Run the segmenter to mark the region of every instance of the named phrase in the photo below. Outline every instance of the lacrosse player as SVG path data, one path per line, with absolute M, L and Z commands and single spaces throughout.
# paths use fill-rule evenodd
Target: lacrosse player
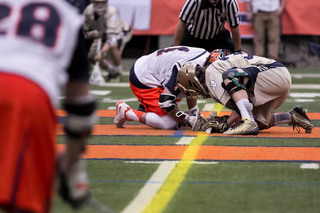
M 90 196 L 85 161 L 80 159 L 85 149 L 85 144 L 93 126 L 96 120 L 95 111 L 96 102 L 94 97 L 89 94 L 88 71 L 88 64 L 84 45 L 85 39 L 81 28 L 83 17 L 82 12 L 72 4 L 82 5 L 82 1 L 51 0 L 36 1 L 32 0 L 0 0 L 1 15 L 0 40 L 0 103 L 0 209 L 9 212 L 49 212 L 54 188 L 55 177 L 59 177 L 59 195 L 74 208 L 81 206 Z M 56 132 L 57 128 L 55 110 L 58 103 L 58 96 L 63 86 L 66 98 L 63 105 L 68 114 L 64 127 L 67 138 L 67 149 L 57 157 L 56 150 Z
M 182 126 L 191 125 L 192 119 L 197 113 L 198 109 L 197 100 L 191 98 L 187 99 L 188 111 L 186 113 L 180 110 L 180 102 L 184 95 L 177 87 L 176 78 L 181 65 L 189 61 L 201 64 L 204 62 L 209 54 L 205 49 L 182 46 L 176 46 L 158 50 L 148 55 L 143 56 L 137 60 L 131 69 L 129 78 L 131 90 L 138 99 L 146 112 L 144 112 L 132 109 L 125 103 L 122 101 L 118 102 L 117 107 L 117 113 L 114 119 L 114 122 L 118 128 L 124 128 L 127 121 L 138 121 L 154 128 L 163 129 L 173 129 Z
M 274 113 L 275 110 L 283 104 L 289 93 L 291 82 L 291 77 L 289 72 L 283 64 L 274 60 L 244 53 L 225 54 L 225 50 L 214 50 L 209 58 L 213 62 L 206 67 L 202 67 L 195 63 L 187 63 L 182 66 L 177 78 L 178 86 L 182 92 L 189 96 L 195 96 L 199 95 L 205 98 L 211 97 L 217 102 L 233 110 L 230 117 L 226 119 L 214 116 L 205 121 L 201 116 L 198 116 L 194 130 L 205 130 L 210 127 L 212 131 L 230 135 L 257 135 L 260 130 L 266 129 L 279 124 L 287 123 L 305 129 L 306 133 L 310 133 L 313 127 L 310 121 L 302 107 L 297 106 L 289 112 L 281 113 Z M 217 56 L 217 53 L 221 57 L 210 57 Z
M 84 29 L 86 38 L 93 40 L 93 42 L 90 48 L 88 56 L 90 62 L 94 64 L 98 60 L 101 67 L 108 70 L 108 80 L 115 81 L 121 81 L 122 67 L 121 56 L 126 44 L 129 42 L 132 36 L 131 31 L 127 23 L 124 22 L 119 16 L 115 8 L 109 5 L 108 4 L 107 0 L 93 0 L 91 4 L 87 6 L 84 12 L 85 20 Z M 97 53 L 97 45 L 100 38 L 103 44 L 100 50 Z M 108 61 L 108 58 L 111 58 L 113 64 Z

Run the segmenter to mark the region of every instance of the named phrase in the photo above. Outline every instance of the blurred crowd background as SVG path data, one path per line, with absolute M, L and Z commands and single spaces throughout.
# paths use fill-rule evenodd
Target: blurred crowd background
M 122 19 L 128 23 L 132 29 L 133 35 L 132 39 L 127 45 L 123 53 L 123 59 L 137 58 L 145 54 L 151 53 L 157 49 L 167 47 L 173 45 L 173 34 L 178 20 L 180 11 L 186 0 L 109 0 L 108 3 L 117 9 Z M 286 4 L 281 16 L 281 39 L 279 53 L 279 61 L 290 67 L 320 67 L 320 29 L 318 25 L 320 18 L 317 11 L 320 11 L 320 0 L 314 0 L 300 1 L 294 0 L 287 0 Z M 253 53 L 253 30 L 252 23 L 247 20 L 246 0 L 237 0 L 240 10 L 240 29 L 242 44 L 242 50 L 249 53 Z

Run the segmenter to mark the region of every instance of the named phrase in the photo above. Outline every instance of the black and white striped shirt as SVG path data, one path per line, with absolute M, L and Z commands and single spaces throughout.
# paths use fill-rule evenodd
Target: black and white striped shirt
M 227 21 L 231 27 L 235 27 L 239 25 L 240 20 L 238 15 L 239 11 L 239 7 L 236 0 L 220 0 L 218 4 L 215 6 L 206 0 L 186 0 L 186 1 L 180 13 L 180 17 L 181 21 L 185 22 L 188 30 L 193 37 L 200 39 L 212 39 L 216 35 L 222 30 L 224 29 L 225 22 Z

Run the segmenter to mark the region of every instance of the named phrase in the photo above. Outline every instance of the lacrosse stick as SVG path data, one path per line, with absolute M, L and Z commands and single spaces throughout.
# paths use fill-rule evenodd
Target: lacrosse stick
M 90 77 L 89 82 L 91 84 L 103 85 L 105 84 L 105 80 L 102 76 L 100 68 L 99 61 L 97 61 L 94 66 L 93 69 L 92 73 Z M 100 50 L 101 48 L 101 44 L 102 42 L 100 37 L 97 41 L 97 54 Z
M 89 200 L 88 199 L 87 204 L 94 212 L 99 213 L 116 213 L 106 205 L 101 202 L 97 199 L 92 196 L 91 196 Z

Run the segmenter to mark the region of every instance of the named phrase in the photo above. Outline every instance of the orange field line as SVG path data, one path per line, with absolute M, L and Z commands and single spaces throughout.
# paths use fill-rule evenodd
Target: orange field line
M 191 136 L 206 135 L 206 132 L 196 132 L 189 129 L 181 130 L 164 130 L 154 129 L 150 127 L 143 125 L 127 125 L 126 128 L 117 128 L 113 125 L 95 125 L 92 135 L 120 136 L 175 136 L 173 135 L 180 136 Z M 292 127 L 272 127 L 266 130 L 262 130 L 257 136 L 241 136 L 244 137 L 259 137 L 282 138 L 320 138 L 320 127 L 316 127 L 313 129 L 311 134 L 307 134 L 303 132 L 299 133 L 295 130 L 293 131 Z M 58 124 L 57 135 L 64 135 L 62 124 Z M 213 134 L 210 134 L 210 136 L 223 136 L 232 137 L 221 133 L 217 133 Z M 236 137 L 242 137 L 237 135 Z
M 97 115 L 100 117 L 114 117 L 116 113 L 116 111 L 115 110 L 97 110 Z M 316 112 L 311 112 L 313 113 L 307 113 L 310 119 L 314 119 L 315 120 L 320 119 L 320 113 Z M 66 114 L 64 110 L 56 110 L 57 115 L 60 116 L 66 116 Z M 219 116 L 228 115 L 230 115 L 230 111 L 221 111 L 220 113 L 219 111 Z M 203 117 L 208 117 L 211 112 L 209 111 L 204 111 L 200 112 L 205 116 Z
M 320 161 L 320 147 L 252 147 L 230 146 L 212 146 L 202 145 L 199 150 L 194 160 L 214 160 L 255 161 Z M 143 145 L 139 146 L 127 145 L 88 145 L 84 158 L 91 159 L 132 159 L 155 160 L 180 160 L 188 146 L 178 145 L 180 146 L 147 146 Z M 64 150 L 64 145 L 60 144 L 57 147 L 59 151 Z

